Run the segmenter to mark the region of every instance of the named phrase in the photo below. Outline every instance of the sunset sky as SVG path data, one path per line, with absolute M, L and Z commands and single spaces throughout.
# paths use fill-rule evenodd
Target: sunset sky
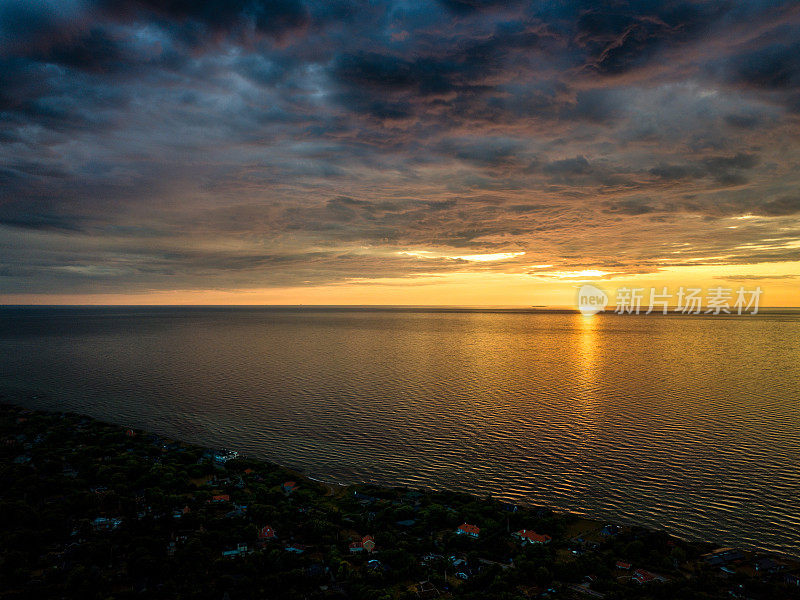
M 608 290 L 628 286 L 762 287 L 762 305 L 800 306 L 800 4 L 795 1 L 700 2 L 431 0 L 426 2 L 112 0 L 0 0 L 0 303 L 571 305 L 579 282 L 590 281 Z

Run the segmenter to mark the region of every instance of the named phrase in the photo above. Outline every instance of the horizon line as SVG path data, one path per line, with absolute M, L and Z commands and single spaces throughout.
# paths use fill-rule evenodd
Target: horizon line
M 296 309 L 306 308 L 349 309 L 438 309 L 461 310 L 516 310 L 548 312 L 554 311 L 581 313 L 576 306 L 556 305 L 458 305 L 437 304 L 433 305 L 409 304 L 187 304 L 103 304 L 97 303 L 75 304 L 43 304 L 0 304 L 0 309 L 17 308 L 273 308 Z M 793 306 L 759 306 L 757 312 L 781 310 L 800 310 L 800 305 Z M 677 310 L 677 306 L 669 306 L 666 314 L 705 314 L 706 306 L 702 306 L 700 313 L 682 313 Z M 616 306 L 610 306 L 596 314 L 616 314 Z M 660 307 L 648 314 L 660 315 L 665 316 Z M 645 314 L 649 306 L 643 306 L 637 314 Z M 732 309 L 729 313 L 718 313 L 722 315 L 728 314 L 737 315 Z

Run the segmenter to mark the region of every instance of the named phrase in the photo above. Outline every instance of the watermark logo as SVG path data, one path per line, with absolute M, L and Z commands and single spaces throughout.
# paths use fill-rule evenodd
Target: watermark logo
M 581 313 L 585 315 L 592 315 L 605 310 L 605 308 L 608 304 L 609 300 L 608 296 L 603 290 L 592 284 L 584 284 L 579 288 L 577 298 L 577 304 Z
M 665 314 L 671 313 L 690 314 L 747 314 L 754 315 L 758 313 L 760 298 L 763 290 L 759 287 L 751 290 L 741 287 L 736 290 L 719 286 L 705 291 L 699 288 L 689 288 L 681 287 L 674 293 L 666 288 L 634 288 L 622 287 L 616 290 L 615 305 L 614 312 L 618 314 L 649 314 L 655 311 Z M 582 314 L 591 315 L 604 311 L 609 302 L 609 296 L 601 289 L 591 284 L 584 284 L 578 289 L 577 306 Z

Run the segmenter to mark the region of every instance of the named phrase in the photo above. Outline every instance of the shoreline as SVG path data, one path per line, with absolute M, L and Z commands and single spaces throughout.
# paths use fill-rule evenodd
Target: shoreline
M 346 485 L 322 480 L 272 463 L 218 449 L 202 447 L 69 412 L 39 411 L 5 403 L 0 404 L 2 451 L 11 459 L 7 466 L 25 481 L 35 474 L 50 487 L 71 487 L 85 508 L 65 514 L 73 533 L 32 560 L 47 563 L 47 555 L 70 556 L 75 547 L 110 544 L 125 561 L 128 535 L 161 536 L 166 549 L 161 577 L 174 581 L 173 562 L 194 544 L 205 552 L 209 572 L 243 569 L 280 551 L 305 569 L 335 569 L 337 574 L 317 577 L 314 593 L 327 598 L 332 582 L 350 598 L 356 582 L 364 580 L 402 595 L 420 582 L 432 584 L 440 593 L 459 596 L 489 584 L 490 573 L 512 591 L 528 590 L 522 597 L 570 597 L 570 593 L 613 598 L 618 591 L 631 597 L 655 584 L 677 589 L 711 586 L 728 598 L 734 581 L 756 588 L 770 586 L 790 594 L 783 581 L 800 573 L 800 561 L 769 553 L 717 548 L 714 543 L 683 540 L 664 531 L 615 523 L 453 491 L 367 485 Z M 131 489 L 124 472 L 144 474 L 145 488 Z M 529 532 L 537 542 L 525 544 Z M 127 563 L 119 568 L 129 572 L 132 567 Z M 3 504 L 11 500 L 0 491 Z M 34 498 L 35 487 L 25 497 Z
M 704 536 L 686 536 L 662 527 L 656 527 L 616 516 L 606 519 L 593 515 L 589 511 L 571 510 L 515 499 L 507 499 L 500 495 L 489 494 L 488 497 L 515 504 L 534 510 L 543 509 L 568 518 L 577 518 L 598 523 L 612 522 L 616 525 L 663 533 L 685 542 L 738 548 L 745 552 L 761 555 L 770 556 L 792 561 L 800 561 L 800 553 L 783 550 L 766 549 L 755 546 L 746 546 L 723 540 L 714 540 Z M 327 474 L 310 475 L 308 469 L 251 454 L 241 450 L 236 450 L 242 457 L 270 464 L 302 477 L 321 484 L 332 491 L 363 486 L 373 486 L 389 489 L 402 488 L 428 493 L 440 493 L 444 492 L 463 494 L 480 499 L 481 495 L 465 490 L 444 486 L 437 488 L 418 487 L 365 482 L 345 483 L 328 478 L 323 479 Z M 99 418 L 77 411 L 45 408 L 30 409 L 18 399 L 24 396 L 36 400 L 48 397 L 47 393 L 34 394 L 21 389 L 17 390 L 0 392 L 0 407 L 6 405 L 53 414 L 70 414 L 88 418 L 110 426 L 119 427 L 127 427 L 130 425 Z M 167 432 L 160 433 L 147 427 L 137 428 L 144 432 L 182 443 L 189 444 L 209 450 L 214 448 L 200 441 L 187 441 Z

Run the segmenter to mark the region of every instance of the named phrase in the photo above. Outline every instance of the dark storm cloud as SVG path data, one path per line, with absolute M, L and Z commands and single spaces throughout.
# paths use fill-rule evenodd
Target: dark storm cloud
M 514 4 L 520 3 L 506 0 L 439 0 L 443 6 L 457 14 L 465 14 L 490 10 L 502 9 Z
M 607 207 L 607 212 L 628 215 L 642 215 L 654 212 L 656 209 L 645 201 L 634 199 L 625 200 L 609 203 Z
M 724 117 L 725 122 L 729 125 L 737 128 L 748 129 L 754 129 L 762 123 L 762 118 L 756 114 L 729 114 Z
M 244 21 L 250 21 L 257 31 L 283 35 L 288 31 L 306 26 L 309 20 L 309 14 L 304 4 L 296 0 L 207 0 L 198 2 L 194 0 L 116 0 L 101 2 L 101 6 L 107 13 L 132 18 L 139 16 L 141 12 L 148 12 L 165 19 L 179 21 L 194 21 L 203 24 L 212 30 L 229 29 Z
M 670 180 L 679 180 L 702 177 L 707 173 L 704 169 L 696 165 L 691 164 L 679 165 L 663 164 L 650 169 L 650 173 L 660 178 Z
M 602 2 L 587 4 L 590 8 L 581 12 L 577 19 L 575 43 L 587 51 L 587 66 L 607 75 L 619 74 L 647 63 L 661 47 L 685 42 L 702 34 L 724 13 L 727 3 L 657 2 Z
M 445 254 L 547 249 L 566 255 L 576 234 L 595 241 L 598 265 L 619 262 L 620 231 L 640 241 L 669 243 L 693 227 L 700 247 L 722 256 L 728 243 L 704 232 L 729 217 L 749 214 L 791 225 L 797 217 L 797 114 L 800 110 L 799 15 L 791 2 L 574 1 L 500 2 L 489 0 L 365 3 L 282 0 L 101 0 L 0 0 L 0 243 L 4 290 L 47 289 L 50 284 L 79 291 L 86 281 L 106 289 L 273 285 L 444 272 L 454 264 L 398 255 L 408 249 L 440 249 Z M 631 260 L 655 268 L 644 250 Z M 494 268 L 461 261 L 459 270 Z M 769 252 L 774 259 L 789 260 L 790 250 Z M 614 266 L 621 273 L 637 268 L 633 262 Z
M 410 93 L 423 99 L 427 96 L 441 96 L 455 92 L 470 94 L 489 92 L 492 88 L 492 77 L 498 77 L 503 81 L 511 75 L 505 71 L 507 60 L 512 58 L 513 53 L 521 51 L 534 51 L 545 44 L 541 34 L 545 32 L 540 24 L 498 24 L 489 35 L 460 40 L 449 48 L 431 47 L 428 53 L 411 57 L 395 54 L 385 54 L 372 51 L 353 54 L 341 53 L 334 65 L 334 77 L 345 85 L 366 92 L 391 93 Z
M 650 173 L 662 179 L 675 181 L 708 177 L 714 178 L 718 183 L 725 185 L 738 185 L 748 182 L 745 172 L 753 169 L 760 162 L 757 155 L 745 153 L 739 153 L 732 156 L 709 156 L 694 164 L 686 164 L 678 165 L 663 164 L 650 169 Z
M 73 40 L 59 42 L 48 48 L 46 52 L 34 57 L 42 62 L 54 63 L 92 72 L 105 72 L 113 69 L 127 58 L 123 46 L 115 40 L 105 31 L 101 29 L 93 29 Z
M 583 156 L 578 156 L 574 158 L 564 159 L 552 162 L 544 166 L 543 170 L 548 173 L 569 175 L 584 174 L 590 172 L 592 168 L 588 160 Z
M 116 23 L 128 23 L 153 22 L 168 25 L 177 39 L 189 46 L 198 47 L 226 36 L 245 39 L 250 35 L 263 35 L 281 41 L 290 36 L 303 32 L 311 23 L 311 16 L 305 3 L 297 0 L 101 0 L 95 3 L 90 10 L 93 17 Z
M 756 207 L 753 213 L 766 216 L 781 216 L 792 215 L 800 213 L 800 195 L 793 197 L 784 197 L 768 201 Z
M 520 140 L 505 138 L 486 138 L 478 140 L 445 140 L 441 147 L 443 152 L 451 155 L 460 160 L 477 166 L 490 167 L 497 167 L 510 166 L 522 161 L 525 153 L 525 146 Z
M 66 216 L 52 215 L 24 214 L 17 213 L 12 216 L 5 217 L 0 214 L 0 224 L 9 227 L 16 227 L 25 229 L 42 230 L 73 231 L 79 231 L 83 229 L 81 225 L 81 219 L 70 218 Z
M 729 77 L 732 82 L 739 83 L 758 89 L 797 89 L 800 85 L 800 41 L 796 40 L 792 42 L 776 43 L 770 43 L 766 46 L 731 56 Z
M 624 113 L 625 101 L 618 90 L 600 89 L 581 90 L 576 93 L 574 103 L 566 105 L 563 110 L 565 117 L 569 120 L 584 120 L 600 124 L 608 123 L 618 118 Z

